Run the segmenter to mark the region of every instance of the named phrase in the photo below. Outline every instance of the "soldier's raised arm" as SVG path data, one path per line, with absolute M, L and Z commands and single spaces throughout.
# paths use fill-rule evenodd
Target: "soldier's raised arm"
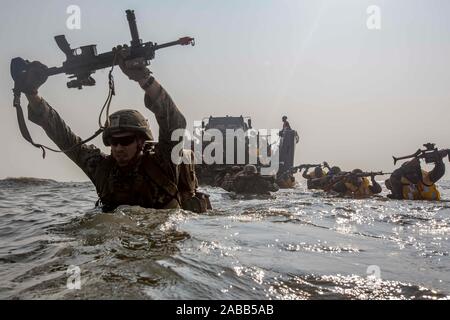
M 375 180 L 375 176 L 371 176 L 371 185 L 369 187 L 370 191 L 374 194 L 378 194 L 382 192 L 382 188 L 380 184 Z
M 429 174 L 429 178 L 432 183 L 435 183 L 444 176 L 445 172 L 445 165 L 442 158 L 439 154 L 437 150 L 434 153 L 435 162 L 434 163 L 435 165 L 433 169 Z
M 119 46 L 114 49 L 118 52 L 118 59 L 119 65 L 122 70 L 128 77 L 128 78 L 137 82 L 145 92 L 144 102 L 146 107 L 154 113 L 159 126 L 159 144 L 167 144 L 168 146 L 172 146 L 178 143 L 178 141 L 172 142 L 171 139 L 172 132 L 177 129 L 186 129 L 186 120 L 175 104 L 170 96 L 166 91 L 151 74 L 144 61 L 140 59 L 126 60 L 127 51 L 120 46 Z
M 149 79 L 152 83 L 146 90 L 145 98 L 144 99 L 146 107 L 154 113 L 159 126 L 159 142 L 171 145 L 178 143 L 178 141 L 171 142 L 171 138 L 172 132 L 177 129 L 186 129 L 186 121 L 184 116 L 179 110 L 166 90 L 155 80 Z
M 310 176 L 308 172 L 310 168 L 311 167 L 306 167 L 302 175 L 302 177 L 306 179 L 310 179 Z
M 38 94 L 39 87 L 47 80 L 46 71 L 47 67 L 39 62 L 36 61 L 31 64 L 27 72 L 23 74 L 16 84 L 20 91 L 25 93 L 29 102 L 28 107 L 28 116 L 29 120 L 43 128 L 48 136 L 61 150 L 65 150 L 65 154 L 81 168 L 87 175 L 92 180 L 98 163 L 106 156 L 99 149 L 92 145 L 88 146 L 84 144 L 79 145 L 82 140 L 75 134 L 71 130 L 65 123 L 56 111 L 42 98 Z

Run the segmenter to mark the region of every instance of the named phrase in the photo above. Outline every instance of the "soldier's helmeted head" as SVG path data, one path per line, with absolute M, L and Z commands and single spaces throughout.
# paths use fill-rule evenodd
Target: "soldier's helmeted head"
M 350 180 L 355 186 L 359 186 L 361 185 L 363 180 L 362 179 L 361 177 L 353 176 L 351 176 Z M 352 169 L 352 173 L 356 174 L 360 174 L 364 172 L 360 169 L 354 169 L 353 171 Z
M 316 166 L 318 167 L 315 167 L 314 172 L 314 176 L 317 178 L 321 178 L 323 176 L 323 172 L 321 167 L 320 166 Z
M 337 174 L 341 172 L 341 171 L 340 167 L 336 166 L 334 166 L 330 169 L 329 173 L 333 175 L 333 174 Z
M 249 164 L 244 166 L 244 173 L 247 174 L 255 174 L 257 173 L 257 169 L 255 165 L 251 165 Z
M 117 162 L 119 166 L 127 166 L 143 149 L 145 141 L 153 141 L 153 137 L 147 121 L 141 113 L 136 110 L 126 109 L 115 112 L 109 116 L 109 121 L 103 133 L 103 141 L 106 146 L 111 146 L 111 155 Z

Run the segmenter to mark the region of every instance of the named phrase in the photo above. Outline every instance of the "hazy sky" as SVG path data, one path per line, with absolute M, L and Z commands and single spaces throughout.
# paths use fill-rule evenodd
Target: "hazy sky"
M 267 1 L 263 0 L 129 1 L 30 1 L 16 0 L 2 3 L 0 14 L 1 62 L 0 96 L 2 105 L 0 113 L 0 134 L 3 142 L 0 160 L 0 178 L 15 176 L 29 176 L 62 180 L 87 180 L 86 176 L 65 155 L 48 152 L 46 160 L 42 159 L 40 150 L 31 146 L 20 135 L 12 102 L 12 82 L 9 71 L 10 59 L 17 56 L 32 60 L 39 60 L 49 66 L 60 66 L 66 58 L 53 41 L 54 35 L 65 34 L 73 47 L 95 43 L 100 54 L 118 44 L 129 43 L 130 37 L 124 10 L 134 8 L 141 37 L 144 41 L 167 42 L 188 34 L 196 38 L 196 47 L 175 47 L 158 51 L 151 67 L 155 76 L 168 91 L 192 127 L 193 121 L 211 115 L 251 115 L 254 128 L 277 128 L 281 126 L 281 115 L 287 115 L 292 127 L 298 130 L 301 138 L 296 150 L 296 163 L 328 161 L 345 169 L 390 170 L 394 169 L 391 156 L 409 154 L 426 142 L 434 142 L 440 147 L 450 148 L 450 89 L 450 0 L 327 0 Z M 107 94 L 107 70 L 94 73 L 98 85 L 80 90 L 66 88 L 67 77 L 63 75 L 51 77 L 39 92 L 59 113 L 77 134 L 86 138 L 97 129 L 97 116 Z M 158 131 L 153 115 L 143 106 L 143 91 L 117 70 L 115 74 L 117 94 L 113 101 L 113 111 L 124 108 L 137 108 L 149 117 L 153 131 Z M 68 30 L 66 8 L 73 3 L 81 8 L 81 30 Z M 381 30 L 369 30 L 365 24 L 369 16 L 366 11 L 371 4 L 381 8 Z M 34 141 L 51 144 L 42 129 L 29 123 Z M 93 143 L 106 150 L 98 137 Z M 26 99 L 22 98 L 22 105 L 26 111 Z

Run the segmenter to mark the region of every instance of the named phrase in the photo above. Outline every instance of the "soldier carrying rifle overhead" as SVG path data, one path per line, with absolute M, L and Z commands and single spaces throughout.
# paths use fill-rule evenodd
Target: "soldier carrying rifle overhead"
M 171 140 L 172 131 L 186 128 L 186 120 L 167 92 L 150 73 L 147 61 L 153 58 L 156 49 L 182 43 L 179 41 L 158 46 L 148 43 L 143 45 L 139 39 L 132 11 L 126 11 L 133 39 L 131 48 L 118 46 L 110 52 L 98 55 L 92 50 L 76 57 L 66 41 L 59 37 L 59 44 L 65 51 L 68 61 L 60 68 L 50 68 L 37 61 L 30 63 L 20 58 L 13 59 L 11 66 L 11 73 L 15 82 L 15 95 L 14 106 L 17 110 L 20 129 L 25 139 L 44 150 L 45 146 L 34 144 L 26 128 L 20 105 L 20 93 L 24 93 L 29 101 L 28 110 L 29 120 L 42 127 L 50 138 L 76 165 L 80 167 L 94 184 L 104 211 L 110 211 L 121 205 L 135 205 L 147 208 L 164 209 L 181 208 L 198 212 L 206 211 L 210 206 L 207 196 L 196 191 L 197 181 L 193 164 L 177 164 L 172 161 L 171 154 L 173 147 L 179 142 Z M 109 115 L 105 124 L 90 138 L 84 141 L 73 132 L 56 111 L 38 93 L 39 87 L 46 82 L 48 76 L 63 72 L 75 74 L 78 80 L 69 83 L 67 87 L 80 87 L 96 83 L 89 75 L 96 70 L 117 64 L 125 75 L 140 86 L 145 93 L 143 101 L 147 109 L 154 113 L 159 126 L 159 141 L 155 144 L 148 122 L 139 111 L 130 109 L 120 110 Z M 107 155 L 94 145 L 86 145 L 88 141 L 101 133 L 104 145 L 111 147 L 111 154 Z M 114 95 L 114 87 L 110 70 L 110 94 Z
M 435 144 L 429 143 L 424 144 L 425 150 L 418 149 L 414 154 L 402 157 L 394 157 L 394 165 L 398 160 L 411 159 L 393 172 L 389 179 L 385 181 L 386 187 L 392 192 L 387 196 L 392 199 L 421 200 L 440 200 L 440 193 L 435 183 L 441 179 L 445 173 L 445 165 L 442 159 L 447 156 L 450 162 L 450 149 L 445 149 L 439 150 L 435 148 Z M 426 171 L 421 168 L 420 159 L 424 159 L 426 163 L 434 163 L 434 168 L 430 171 Z

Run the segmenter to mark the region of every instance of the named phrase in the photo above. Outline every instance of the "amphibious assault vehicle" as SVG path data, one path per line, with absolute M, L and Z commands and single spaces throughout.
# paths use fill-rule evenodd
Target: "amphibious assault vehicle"
M 262 158 L 269 159 L 273 152 L 272 147 L 275 143 L 271 141 L 269 135 L 263 135 L 252 127 L 252 122 L 250 117 L 238 116 L 230 116 L 217 117 L 211 116 L 203 119 L 197 144 L 193 149 L 197 158 L 202 160 L 201 163 L 196 165 L 196 171 L 198 180 L 200 185 L 221 186 L 224 178 L 227 174 L 234 174 L 243 169 L 245 165 L 252 164 L 256 166 L 259 173 L 261 168 L 270 166 L 269 161 L 262 161 Z M 292 181 L 292 175 L 286 174 L 293 167 L 295 146 L 298 141 L 298 136 L 295 130 L 284 130 L 280 132 L 280 141 L 277 152 L 281 152 L 279 160 L 280 164 L 278 171 L 272 175 L 264 176 L 271 180 L 275 178 L 281 181 L 283 186 L 287 184 L 284 180 Z M 280 180 L 279 177 L 285 177 Z M 292 182 L 289 187 L 293 186 Z M 264 155 L 261 159 L 260 155 Z

